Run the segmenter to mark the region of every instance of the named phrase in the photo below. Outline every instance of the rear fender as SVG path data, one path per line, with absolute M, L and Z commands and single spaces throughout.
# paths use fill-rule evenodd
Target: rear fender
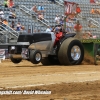
M 65 36 L 61 38 L 59 42 L 61 43 L 66 39 L 72 37 L 73 37 L 77 34 L 73 33 L 69 33 L 71 34 L 66 34 Z

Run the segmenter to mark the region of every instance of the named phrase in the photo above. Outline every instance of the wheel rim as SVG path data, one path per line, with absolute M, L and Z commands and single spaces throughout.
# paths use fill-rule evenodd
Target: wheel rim
M 36 57 L 36 61 L 40 61 L 41 60 L 41 56 L 40 53 L 37 53 L 35 59 Z
M 76 45 L 72 47 L 71 52 L 71 56 L 73 60 L 79 60 L 81 55 L 81 51 L 79 46 Z

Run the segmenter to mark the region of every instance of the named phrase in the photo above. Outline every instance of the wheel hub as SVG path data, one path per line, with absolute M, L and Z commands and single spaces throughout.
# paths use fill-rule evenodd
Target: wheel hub
M 41 56 L 40 53 L 37 53 L 36 56 L 36 61 L 40 61 L 41 60 Z
M 72 47 L 71 52 L 71 56 L 73 60 L 79 60 L 79 59 L 81 55 L 81 51 L 79 46 L 76 45 Z

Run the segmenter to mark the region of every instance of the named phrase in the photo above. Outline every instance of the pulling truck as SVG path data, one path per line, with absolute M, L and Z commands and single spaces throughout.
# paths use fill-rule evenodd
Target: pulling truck
M 61 37 L 56 45 L 56 48 L 54 48 L 54 44 L 56 37 L 54 33 L 52 32 L 45 33 L 41 32 L 43 33 L 26 34 L 20 34 L 18 38 L 17 42 L 14 46 L 13 44 L 8 46 L 8 53 L 9 51 L 11 61 L 16 64 L 21 62 L 23 58 L 24 59 L 27 60 L 34 64 L 37 64 L 41 62 L 44 65 L 56 65 L 54 64 L 61 65 L 76 65 L 81 64 L 84 58 L 84 48 L 82 43 L 78 39 L 74 38 L 75 34 L 76 33 L 66 34 Z

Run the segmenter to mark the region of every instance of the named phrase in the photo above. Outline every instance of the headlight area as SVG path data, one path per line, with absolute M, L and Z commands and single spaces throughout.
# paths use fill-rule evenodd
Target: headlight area
M 15 46 L 11 46 L 11 50 L 15 50 Z
M 11 54 L 15 54 L 16 52 L 16 47 L 14 46 L 9 46 L 8 49 L 8 53 Z
M 18 56 L 19 56 L 24 59 L 28 59 L 29 57 L 29 53 L 27 47 L 17 46 L 19 45 L 15 46 L 9 46 L 8 49 L 8 53 L 12 55 L 13 55 L 14 58 Z
M 22 50 L 21 54 L 23 59 L 29 59 L 29 52 L 27 48 L 22 48 Z
M 13 46 L 8 46 L 8 53 L 11 54 L 21 54 L 22 50 L 21 46 L 15 46 L 11 45 Z

